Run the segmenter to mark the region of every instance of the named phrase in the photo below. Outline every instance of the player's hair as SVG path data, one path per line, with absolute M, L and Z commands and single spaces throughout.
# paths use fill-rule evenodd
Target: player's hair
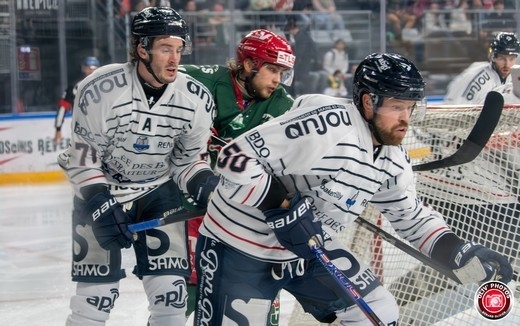
M 495 58 L 497 54 L 514 55 L 520 55 L 520 43 L 518 39 L 514 33 L 510 32 L 499 32 L 496 36 L 491 42 L 489 48 L 489 56 L 490 60 Z
M 363 115 L 363 109 L 361 101 L 362 95 L 366 93 L 370 94 L 373 98 L 375 107 L 379 107 L 385 97 L 390 97 L 407 100 L 419 101 L 423 100 L 425 83 L 420 73 L 414 64 L 404 57 L 398 54 L 388 53 L 373 53 L 364 58 L 358 66 L 354 74 L 353 83 L 353 102 Z
M 173 9 L 168 7 L 148 7 L 136 14 L 133 20 L 131 28 L 132 40 L 132 46 L 130 55 L 133 61 L 138 60 L 136 49 L 139 44 L 148 51 L 151 48 L 154 37 L 161 36 L 173 36 L 182 39 L 185 49 L 183 54 L 188 54 L 191 50 L 191 43 L 188 26 L 185 21 L 179 13 Z
M 270 31 L 263 29 L 259 29 L 249 32 L 240 42 L 236 50 L 237 57 L 236 64 L 240 67 L 246 59 L 250 58 L 254 63 L 257 70 L 259 70 L 264 63 L 269 63 L 292 69 L 294 65 L 294 57 L 292 49 L 288 41 L 284 38 Z

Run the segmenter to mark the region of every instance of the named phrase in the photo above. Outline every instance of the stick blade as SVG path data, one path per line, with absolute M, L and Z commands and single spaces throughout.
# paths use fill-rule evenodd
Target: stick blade
M 480 114 L 473 128 L 467 138 L 456 152 L 450 156 L 436 161 L 415 165 L 413 167 L 413 171 L 425 171 L 468 163 L 477 157 L 487 143 L 496 128 L 502 112 L 504 104 L 503 96 L 499 92 L 491 91 L 487 95 Z

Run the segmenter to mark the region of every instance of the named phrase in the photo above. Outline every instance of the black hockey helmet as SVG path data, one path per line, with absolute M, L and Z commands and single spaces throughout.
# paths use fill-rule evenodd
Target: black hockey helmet
M 514 33 L 510 32 L 501 32 L 496 35 L 495 39 L 491 41 L 489 49 L 490 60 L 491 59 L 495 58 L 496 54 L 515 55 L 519 56 L 520 52 L 520 43 L 518 39 Z
M 384 97 L 390 97 L 407 100 L 411 100 L 419 102 L 424 100 L 424 93 L 425 83 L 420 73 L 413 63 L 399 54 L 385 53 L 373 53 L 364 58 L 358 66 L 354 74 L 353 83 L 353 100 L 358 109 L 363 113 L 361 99 L 363 94 L 367 93 L 372 95 L 376 108 L 381 105 Z
M 158 36 L 172 36 L 180 38 L 184 41 L 185 50 L 184 54 L 187 54 L 186 51 L 191 51 L 191 42 L 189 34 L 189 29 L 185 21 L 179 13 L 173 9 L 168 7 L 148 7 L 136 14 L 133 20 L 131 28 L 131 32 L 134 37 L 139 38 L 141 45 L 148 50 L 151 45 L 151 40 L 150 38 Z

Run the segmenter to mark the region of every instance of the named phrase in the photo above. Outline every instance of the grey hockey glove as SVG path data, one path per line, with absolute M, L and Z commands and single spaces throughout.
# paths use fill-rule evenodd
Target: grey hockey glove
M 482 245 L 472 242 L 465 242 L 460 245 L 452 252 L 450 260 L 450 266 L 462 284 L 477 283 L 482 283 L 494 280 L 506 283 L 511 281 L 513 272 L 512 267 L 506 257 Z
M 211 175 L 203 182 L 198 184 L 195 189 L 195 194 L 194 199 L 198 206 L 202 208 L 206 208 L 212 195 L 214 190 L 219 183 L 220 177 L 215 175 Z
M 323 242 L 323 233 L 320 221 L 314 221 L 314 216 L 308 198 L 301 198 L 297 195 L 291 201 L 289 209 L 283 208 L 270 209 L 263 212 L 266 217 L 266 223 L 274 232 L 278 240 L 284 247 L 302 258 L 309 260 L 315 257 L 308 244 L 311 237 L 316 237 L 322 246 Z
M 106 250 L 118 250 L 124 248 L 128 248 L 132 245 L 133 236 L 132 232 L 128 230 L 128 225 L 131 221 L 130 217 L 124 212 L 120 203 L 107 191 L 94 195 L 87 203 L 87 211 L 91 220 L 93 233 L 100 246 Z

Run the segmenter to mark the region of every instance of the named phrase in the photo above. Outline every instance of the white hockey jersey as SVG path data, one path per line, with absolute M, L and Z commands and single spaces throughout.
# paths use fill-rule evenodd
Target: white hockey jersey
M 498 73 L 494 70 L 489 62 L 476 62 L 472 64 L 450 82 L 447 89 L 447 93 L 444 99 L 445 104 L 483 104 L 486 96 L 488 92 L 493 90 L 503 84 Z M 504 82 L 507 83 L 511 81 L 511 76 L 509 75 Z
M 504 98 L 504 103 L 507 104 L 520 104 L 520 98 L 515 95 L 514 91 L 515 87 L 512 82 L 508 82 L 503 85 L 501 85 L 494 89 L 494 91 L 501 93 Z
M 175 81 L 167 86 L 163 94 L 150 109 L 144 91 L 138 79 L 135 66 L 131 63 L 108 65 L 100 68 L 81 82 L 74 104 L 71 145 L 58 159 L 59 164 L 65 171 L 78 194 L 81 187 L 93 184 L 107 184 L 120 202 L 131 201 L 172 178 L 182 189 L 186 189 L 186 183 L 197 173 L 210 167 L 205 158 L 210 131 L 215 110 L 215 105 L 210 93 L 201 83 L 182 73 L 178 73 Z
M 296 99 L 292 109 L 286 114 L 261 125 L 239 137 L 222 149 L 219 158 L 217 170 L 223 177 L 213 196 L 200 230 L 201 234 L 215 238 L 249 255 L 265 261 L 281 262 L 295 259 L 295 255 L 281 246 L 265 221 L 264 215 L 257 207 L 264 199 L 272 178 L 277 177 L 290 193 L 299 192 L 304 196 L 309 196 L 313 202 L 315 216 L 321 220 L 324 230 L 331 235 L 348 227 L 362 212 L 370 201 L 389 219 L 398 233 L 426 254 L 430 254 L 432 246 L 441 235 L 450 232 L 440 214 L 424 206 L 416 194 L 410 160 L 402 146 L 383 146 L 375 160 L 372 139 L 367 123 L 360 115 L 357 109 L 349 100 L 319 95 L 305 95 Z

